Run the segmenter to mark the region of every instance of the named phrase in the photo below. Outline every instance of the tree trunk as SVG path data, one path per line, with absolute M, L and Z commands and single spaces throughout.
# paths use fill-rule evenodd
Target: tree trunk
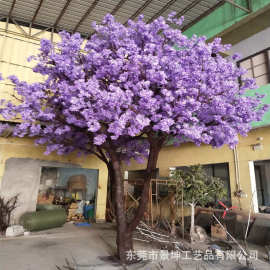
M 149 191 L 151 180 L 154 176 L 154 173 L 156 168 L 158 156 L 164 140 L 160 139 L 161 140 L 156 140 L 151 142 L 150 145 L 150 149 L 149 154 L 146 171 L 146 175 L 143 186 L 143 190 L 142 190 L 140 202 L 136 212 L 134 218 L 130 223 L 128 227 L 128 232 L 131 233 L 135 230 L 139 223 L 142 219 L 144 215 L 148 205 L 149 195 Z
M 171 221 L 171 235 L 174 236 L 176 235 L 176 221 L 174 217 Z
M 195 223 L 195 205 L 196 205 L 193 201 L 191 204 L 190 202 L 191 210 L 191 222 L 190 233 L 190 237 L 192 243 L 194 240 L 195 229 L 194 231 Z
M 146 172 L 146 176 L 143 187 L 140 203 L 134 218 L 129 225 L 127 222 L 124 204 L 124 187 L 123 176 L 121 168 L 121 161 L 115 149 L 109 148 L 107 150 L 110 156 L 112 167 L 114 172 L 115 190 L 115 200 L 117 201 L 115 209 L 116 209 L 117 236 L 117 253 L 119 260 L 123 263 L 127 263 L 131 262 L 127 257 L 127 252 L 133 249 L 132 233 L 136 228 L 143 216 L 145 212 L 146 208 L 148 204 L 149 191 L 151 179 L 156 168 L 158 156 L 160 150 L 165 139 L 157 139 L 150 144 L 150 149 L 147 166 Z
M 171 235 L 174 236 L 176 235 L 176 222 L 177 212 L 176 199 L 175 194 L 173 194 L 170 199 L 170 206 L 169 204 L 170 209 L 171 225 Z
M 124 186 L 122 173 L 121 168 L 121 162 L 118 157 L 116 152 L 110 149 L 110 156 L 114 173 L 115 188 L 114 191 L 115 192 L 114 196 L 117 201 L 115 205 L 116 214 L 117 232 L 117 237 L 116 241 L 117 245 L 117 255 L 119 259 L 122 263 L 127 263 L 127 252 L 134 249 L 133 248 L 132 233 L 127 232 L 127 225 L 124 204 Z
M 110 210 L 110 215 L 113 220 L 115 220 L 116 210 L 116 203 L 115 196 L 116 190 L 115 192 L 116 187 L 115 180 L 115 176 L 113 166 L 111 162 L 110 161 L 106 163 L 108 171 L 109 179 L 108 186 L 109 186 L 108 190 L 107 199 L 107 206 Z

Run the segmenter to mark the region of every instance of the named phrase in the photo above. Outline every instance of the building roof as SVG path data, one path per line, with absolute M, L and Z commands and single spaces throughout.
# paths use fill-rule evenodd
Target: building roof
M 166 16 L 173 11 L 177 12 L 177 17 L 184 15 L 185 19 L 183 26 L 184 30 L 186 29 L 225 3 L 223 0 L 56 0 L 2 0 L 0 3 L 0 20 L 7 20 L 14 23 L 41 29 L 54 29 L 55 31 L 64 30 L 71 32 L 79 32 L 86 36 L 90 35 L 94 31 L 91 27 L 91 22 L 95 21 L 100 22 L 107 13 L 115 15 L 116 19 L 123 24 L 127 23 L 128 19 L 136 19 L 139 14 L 144 14 L 146 22 L 150 22 L 160 16 Z

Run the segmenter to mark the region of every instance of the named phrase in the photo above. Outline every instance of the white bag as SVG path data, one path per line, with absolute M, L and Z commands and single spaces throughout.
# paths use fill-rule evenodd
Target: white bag
M 6 237 L 12 237 L 19 236 L 24 234 L 24 230 L 23 226 L 19 225 L 15 225 L 8 227 L 6 230 Z

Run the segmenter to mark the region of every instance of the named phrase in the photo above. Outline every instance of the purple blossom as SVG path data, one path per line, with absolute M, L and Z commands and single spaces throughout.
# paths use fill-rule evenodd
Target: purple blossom
M 235 61 L 240 60 L 242 56 L 242 55 L 238 53 L 234 53 L 232 56 L 232 59 Z
M 136 120 L 139 125 L 143 127 L 148 126 L 150 122 L 150 119 L 141 114 L 139 114 L 136 116 Z
M 94 144 L 97 145 L 101 145 L 106 141 L 106 137 L 108 137 L 104 134 L 99 134 L 101 135 L 96 135 L 94 138 Z
M 41 47 L 40 46 L 40 50 L 44 56 L 48 56 L 48 55 L 51 51 L 53 47 L 52 43 L 50 43 L 52 42 L 46 39 L 42 39 L 40 43 Z
M 220 53 L 229 49 L 230 45 L 222 45 L 220 37 L 207 44 L 205 37 L 194 36 L 189 39 L 170 23 L 181 25 L 183 18 L 177 19 L 172 13 L 167 20 L 161 17 L 146 25 L 141 15 L 137 21 L 129 21 L 128 27 L 116 22 L 112 15 L 105 16 L 102 25 L 94 24 L 95 32 L 84 46 L 82 37 L 77 33 L 73 35 L 65 32 L 61 32 L 61 41 L 54 46 L 49 40 L 41 40 L 40 54 L 32 57 L 36 62 L 34 71 L 44 76 L 44 80 L 34 83 L 21 82 L 15 75 L 9 77 L 15 86 L 14 90 L 22 99 L 22 103 L 16 104 L 3 100 L 0 114 L 7 119 L 13 119 L 20 115 L 23 123 L 17 125 L 14 131 L 14 136 L 38 136 L 37 143 L 47 145 L 47 152 L 56 151 L 60 154 L 65 154 L 75 150 L 87 153 L 97 147 L 109 146 L 120 150 L 123 159 L 127 161 L 133 158 L 140 160 L 147 155 L 148 144 L 139 142 L 133 138 L 148 139 L 152 136 L 174 137 L 182 141 L 190 141 L 198 145 L 203 143 L 218 147 L 226 143 L 232 147 L 238 142 L 238 134 L 246 135 L 251 127 L 251 122 L 260 120 L 269 106 L 262 104 L 262 97 L 258 95 L 250 97 L 245 96 L 246 89 L 257 89 L 254 79 L 245 79 L 240 87 L 237 79 L 245 73 L 232 60 L 223 58 Z M 238 59 L 235 54 L 233 60 Z
M 10 125 L 6 123 L 0 123 L 0 135 L 2 135 L 2 133 L 10 127 Z
M 14 75 L 12 75 L 7 78 L 13 82 L 11 83 L 14 83 L 16 85 L 20 83 L 18 77 Z
M 90 120 L 87 122 L 88 130 L 91 132 L 95 132 L 99 130 L 101 126 L 100 125 L 98 121 L 94 120 Z

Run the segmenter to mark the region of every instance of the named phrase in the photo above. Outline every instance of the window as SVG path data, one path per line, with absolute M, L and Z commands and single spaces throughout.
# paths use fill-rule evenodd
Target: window
M 217 163 L 219 164 L 215 164 L 203 165 L 203 167 L 206 171 L 209 176 L 216 177 L 220 178 L 223 182 L 225 190 L 226 190 L 227 198 L 223 198 L 228 202 L 229 206 L 231 202 L 231 194 L 230 183 L 229 172 L 229 168 L 228 163 Z
M 259 87 L 267 84 L 270 83 L 270 48 L 268 48 L 264 50 L 246 58 L 238 62 L 238 65 L 242 68 L 246 69 L 247 73 L 241 77 L 243 78 L 241 79 L 250 78 L 255 78 L 256 82 Z

